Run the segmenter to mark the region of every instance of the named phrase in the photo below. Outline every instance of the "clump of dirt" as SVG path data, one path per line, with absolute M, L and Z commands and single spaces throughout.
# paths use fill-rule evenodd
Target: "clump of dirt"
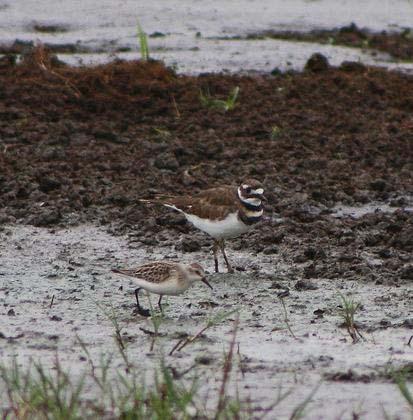
M 44 226 L 64 225 L 88 220 L 111 226 L 115 232 L 130 232 L 142 242 L 162 245 L 165 241 L 163 230 L 188 233 L 191 228 L 180 215 L 138 204 L 138 199 L 158 193 L 191 194 L 203 188 L 241 181 L 244 177 L 260 178 L 264 183 L 269 202 L 266 209 L 267 219 L 258 232 L 233 242 L 238 249 L 249 248 L 267 255 L 280 252 L 309 278 L 321 275 L 333 277 L 361 277 L 377 281 L 401 281 L 411 278 L 410 259 L 413 218 L 411 212 L 380 213 L 364 216 L 359 219 L 331 217 L 335 204 L 358 205 L 375 202 L 392 202 L 404 207 L 411 192 L 413 165 L 413 77 L 399 73 L 347 63 L 339 68 L 332 68 L 323 60 L 322 72 L 317 66 L 299 74 L 240 76 L 219 75 L 179 76 L 159 62 L 119 61 L 91 68 L 73 68 L 61 63 L 41 47 L 26 55 L 20 65 L 4 60 L 0 77 L 0 222 L 18 222 Z M 203 106 L 198 95 L 201 90 L 223 100 L 236 85 L 240 92 L 235 108 L 228 112 Z M 182 249 L 189 253 L 209 243 L 198 233 L 191 242 L 183 240 Z
M 250 34 L 246 39 L 254 39 L 269 38 L 321 43 L 347 46 L 385 52 L 389 54 L 396 59 L 407 60 L 411 61 L 413 58 L 413 35 L 410 29 L 406 29 L 401 32 L 389 32 L 384 30 L 380 32 L 372 32 L 366 29 L 360 28 L 353 23 L 350 25 L 335 29 L 321 30 L 315 30 L 308 32 L 268 30 L 258 34 Z

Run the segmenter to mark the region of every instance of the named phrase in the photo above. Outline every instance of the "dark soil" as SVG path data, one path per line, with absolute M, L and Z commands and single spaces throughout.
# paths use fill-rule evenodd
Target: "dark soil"
M 326 44 L 341 45 L 383 52 L 387 53 L 394 58 L 397 59 L 409 61 L 413 60 L 413 34 L 411 30 L 407 29 L 401 32 L 389 32 L 384 30 L 380 32 L 372 32 L 366 29 L 359 28 L 354 23 L 348 26 L 329 30 L 314 30 L 309 32 L 287 31 L 283 31 L 271 30 L 248 35 L 245 39 L 257 39 L 270 38 L 322 43 Z
M 236 249 L 246 248 L 266 254 L 279 253 L 307 279 L 319 277 L 358 278 L 380 282 L 404 282 L 412 280 L 413 214 L 399 209 L 392 214 L 379 212 L 356 219 L 331 217 L 331 208 L 338 203 L 357 205 L 380 201 L 402 208 L 407 205 L 413 182 L 413 77 L 346 62 L 341 68 L 308 65 L 304 73 L 254 76 L 205 75 L 197 77 L 178 76 L 158 62 L 117 62 L 93 68 L 72 68 L 58 62 L 41 49 L 37 49 L 17 65 L 5 58 L 0 65 L 0 223 L 27 223 L 39 226 L 59 226 L 86 221 L 109 225 L 115 232 L 126 232 L 144 244 L 169 244 L 165 232 L 194 232 L 182 217 L 166 210 L 155 209 L 139 204 L 137 199 L 159 193 L 194 193 L 200 189 L 225 183 L 237 184 L 246 176 L 263 180 L 268 200 L 267 219 L 256 232 L 231 242 Z M 199 91 L 210 92 L 213 97 L 224 99 L 236 85 L 240 92 L 235 109 L 228 111 L 201 106 Z M 180 246 L 183 253 L 198 250 L 209 243 L 203 234 L 185 237 Z

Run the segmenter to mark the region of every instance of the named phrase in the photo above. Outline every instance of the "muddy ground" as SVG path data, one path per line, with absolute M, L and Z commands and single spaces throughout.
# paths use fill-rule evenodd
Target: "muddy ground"
M 389 32 L 385 31 L 375 32 L 370 31 L 364 28 L 359 28 L 356 24 L 352 24 L 338 28 L 332 29 L 315 29 L 311 31 L 291 31 L 267 30 L 260 33 L 252 33 L 245 36 L 245 39 L 263 39 L 267 38 L 291 40 L 337 45 L 342 45 L 370 50 L 376 53 L 380 51 L 388 53 L 393 59 L 411 61 L 413 57 L 413 42 L 411 29 L 407 28 L 399 32 Z M 13 47 L 17 53 L 19 50 L 19 45 Z
M 295 393 L 276 408 L 279 416 L 288 417 L 299 402 L 323 379 L 307 413 L 308 418 L 353 418 L 358 412 L 364 419 L 381 417 L 408 418 L 409 409 L 388 373 L 390 368 L 411 368 L 413 354 L 408 342 L 412 334 L 413 228 L 412 198 L 413 172 L 413 77 L 348 62 L 334 69 L 320 56 L 310 60 L 304 72 L 249 76 L 201 75 L 197 77 L 179 76 L 158 62 L 118 62 L 95 68 L 73 68 L 63 65 L 39 48 L 18 66 L 3 58 L 0 75 L 0 189 L 2 321 L 1 355 L 6 362 L 15 354 L 23 365 L 31 355 L 51 364 L 57 348 L 63 362 L 79 374 L 81 347 L 75 344 L 75 333 L 87 340 L 94 356 L 110 350 L 113 342 L 111 327 L 95 301 L 116 307 L 131 339 L 129 352 L 147 367 L 156 361 L 149 351 L 149 337 L 138 328 L 151 322 L 133 315 L 132 283 L 109 275 L 110 267 L 137 264 L 157 257 L 200 261 L 211 271 L 210 241 L 174 213 L 139 204 L 137 199 L 158 193 L 191 194 L 204 188 L 254 177 L 263 181 L 268 201 L 265 220 L 252 232 L 229 243 L 229 254 L 236 268 L 236 275 L 212 275 L 213 293 L 199 286 L 180 297 L 170 299 L 156 352 L 175 343 L 180 332 L 195 333 L 215 311 L 240 309 L 239 344 L 245 371 L 238 379 L 243 392 L 263 407 L 270 404 L 280 384 L 292 387 Z M 229 341 L 233 321 L 228 320 L 208 332 L 205 339 L 166 360 L 183 370 L 195 362 L 198 375 L 207 374 L 214 390 L 223 352 Z M 365 339 L 353 344 L 338 316 L 339 292 L 351 295 L 363 305 L 355 319 Z M 236 85 L 241 89 L 235 108 L 229 111 L 201 105 L 200 91 L 223 100 Z M 288 289 L 291 294 L 285 298 L 291 332 L 287 327 L 278 292 Z M 141 348 L 148 348 L 148 356 L 142 354 Z

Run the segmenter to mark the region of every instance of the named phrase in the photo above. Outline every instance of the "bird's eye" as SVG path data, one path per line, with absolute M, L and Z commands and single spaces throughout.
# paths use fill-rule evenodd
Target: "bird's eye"
M 251 191 L 251 187 L 247 187 L 246 190 L 247 193 L 250 193 Z

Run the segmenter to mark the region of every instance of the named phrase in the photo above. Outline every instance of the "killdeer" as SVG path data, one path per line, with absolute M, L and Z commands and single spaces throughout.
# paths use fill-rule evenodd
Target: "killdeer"
M 205 190 L 193 196 L 167 197 L 158 197 L 154 199 L 140 201 L 160 204 L 178 211 L 184 214 L 187 220 L 197 228 L 211 236 L 214 240 L 213 251 L 215 266 L 215 272 L 219 272 L 217 252 L 220 248 L 224 258 L 229 273 L 234 272 L 225 253 L 225 240 L 237 237 L 248 231 L 253 225 L 260 221 L 263 215 L 263 206 L 262 202 L 266 200 L 263 194 L 264 190 L 260 182 L 252 179 L 244 181 L 239 187 L 225 186 Z
M 143 289 L 160 295 L 158 305 L 162 313 L 162 308 L 161 303 L 163 295 L 177 295 L 182 293 L 188 289 L 195 281 L 201 281 L 212 289 L 212 287 L 205 277 L 205 273 L 202 267 L 196 263 L 186 265 L 174 262 L 166 262 L 159 261 L 148 263 L 133 269 L 113 269 L 111 272 L 134 278 L 134 282 L 139 286 L 135 291 L 138 314 L 146 317 L 150 315 L 150 311 L 142 308 L 139 302 L 139 291 Z

